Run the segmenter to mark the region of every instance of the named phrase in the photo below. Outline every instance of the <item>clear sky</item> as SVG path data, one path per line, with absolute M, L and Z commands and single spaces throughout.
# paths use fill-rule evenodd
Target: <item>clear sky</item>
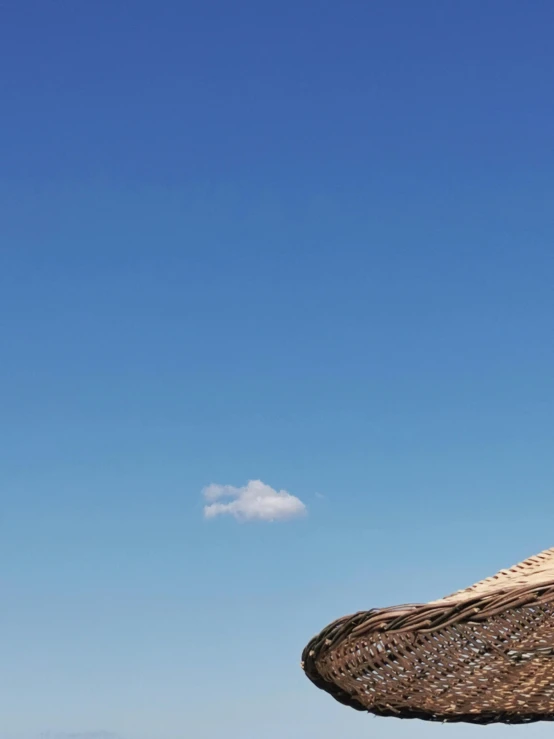
M 474 736 L 479 730 L 374 719 L 341 706 L 307 682 L 298 665 L 303 645 L 330 620 L 355 610 L 439 597 L 553 544 L 554 84 L 554 6 L 550 0 L 235 0 L 3 0 L 0 4 L 0 439 L 1 738 L 117 736 L 126 739 L 332 739 Z M 548 725 L 509 730 L 512 736 L 547 736 Z

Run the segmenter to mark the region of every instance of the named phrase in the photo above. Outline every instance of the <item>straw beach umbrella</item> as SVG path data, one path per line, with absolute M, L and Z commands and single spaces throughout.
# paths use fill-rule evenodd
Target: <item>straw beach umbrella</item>
M 341 618 L 328 626 L 305 647 L 302 657 L 302 666 L 308 678 L 317 686 L 345 705 L 380 716 L 392 716 L 446 722 L 519 724 L 554 719 L 554 549 L 549 549 L 466 589 L 429 603 L 369 610 Z

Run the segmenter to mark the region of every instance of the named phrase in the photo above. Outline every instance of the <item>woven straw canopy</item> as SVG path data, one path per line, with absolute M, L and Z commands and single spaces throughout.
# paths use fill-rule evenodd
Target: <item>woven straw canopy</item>
M 303 669 L 313 683 L 345 705 L 381 716 L 482 724 L 498 723 L 515 724 L 554 719 L 554 549 L 549 549 L 513 567 L 443 599 L 424 604 L 370 610 L 342 618 L 329 625 L 306 646 L 302 658 Z

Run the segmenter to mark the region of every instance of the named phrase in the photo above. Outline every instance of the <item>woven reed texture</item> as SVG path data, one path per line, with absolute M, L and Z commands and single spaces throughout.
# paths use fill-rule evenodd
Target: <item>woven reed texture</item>
M 554 549 L 549 549 L 468 588 L 434 602 L 365 611 L 341 618 L 328 626 L 305 647 L 301 665 L 309 679 L 340 702 L 355 709 L 379 715 L 447 722 L 520 724 L 554 719 Z

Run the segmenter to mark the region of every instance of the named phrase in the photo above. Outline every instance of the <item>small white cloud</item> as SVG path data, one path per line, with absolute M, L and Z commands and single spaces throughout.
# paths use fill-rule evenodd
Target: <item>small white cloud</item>
M 300 499 L 283 490 L 277 491 L 259 480 L 252 480 L 242 487 L 237 487 L 226 485 L 212 484 L 203 489 L 203 494 L 206 500 L 211 502 L 204 507 L 204 514 L 206 518 L 213 518 L 220 515 L 230 515 L 241 521 L 268 521 L 285 520 L 299 517 L 306 513 L 306 506 Z M 220 498 L 232 498 L 231 502 L 220 502 Z

